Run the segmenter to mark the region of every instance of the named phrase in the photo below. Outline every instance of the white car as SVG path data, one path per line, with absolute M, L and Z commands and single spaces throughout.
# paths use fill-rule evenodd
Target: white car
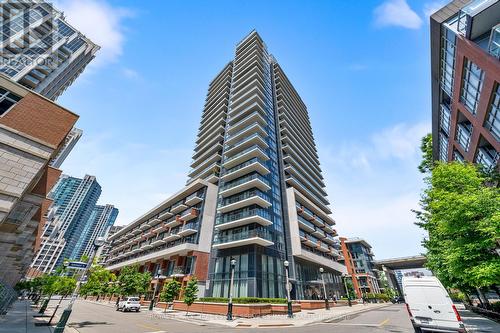
M 117 307 L 117 311 L 121 311 L 125 312 L 130 311 L 134 311 L 139 312 L 141 307 L 140 300 L 138 297 L 126 297 L 118 303 Z
M 436 277 L 403 277 L 402 283 L 405 301 L 406 305 L 411 321 L 416 332 L 445 332 L 454 333 L 459 332 L 461 333 L 466 332 L 460 316 L 456 308 L 446 290 L 441 283 Z

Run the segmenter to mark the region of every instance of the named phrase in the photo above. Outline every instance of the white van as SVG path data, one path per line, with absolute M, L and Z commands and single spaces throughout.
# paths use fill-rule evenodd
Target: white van
M 460 316 L 446 290 L 441 283 L 436 277 L 403 277 L 402 282 L 404 296 L 407 309 L 416 333 L 417 332 L 466 332 Z

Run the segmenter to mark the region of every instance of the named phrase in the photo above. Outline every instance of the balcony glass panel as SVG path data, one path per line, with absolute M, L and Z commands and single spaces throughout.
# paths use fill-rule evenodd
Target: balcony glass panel
M 271 221 L 272 218 L 269 212 L 255 205 L 250 206 L 224 214 L 218 217 L 215 224 L 218 225 L 231 222 L 245 218 L 255 216 L 259 216 Z
M 457 135 L 456 139 L 465 151 L 469 150 L 470 141 L 473 129 L 473 125 L 468 122 L 462 122 L 464 123 L 459 123 L 457 127 Z
M 253 230 L 246 230 L 238 232 L 225 235 L 223 234 L 216 234 L 214 238 L 214 244 L 220 244 L 252 238 L 258 237 L 272 242 L 272 235 L 268 231 L 255 229 Z
M 472 114 L 476 113 L 477 106 L 479 99 L 484 77 L 484 71 L 474 63 L 466 58 L 464 66 L 464 74 L 462 84 L 462 88 L 461 93 L 460 100 L 467 108 Z
M 490 38 L 488 49 L 488 51 L 490 54 L 498 59 L 500 59 L 500 25 L 496 25 L 498 26 L 493 27 Z
M 258 190 L 254 189 L 247 191 L 226 198 L 222 200 L 221 201 L 221 206 L 226 206 L 246 199 L 257 196 L 269 202 L 270 200 L 269 196 Z
M 246 176 L 229 182 L 220 187 L 220 191 L 223 191 L 232 188 L 250 181 L 256 179 L 258 179 L 265 183 L 265 184 L 269 186 L 269 182 L 263 177 L 256 173 L 252 173 L 252 174 Z
M 488 115 L 488 116 L 485 122 L 485 128 L 487 128 L 495 138 L 498 141 L 500 141 L 500 84 L 496 83 L 496 89 L 492 97 L 492 101 Z

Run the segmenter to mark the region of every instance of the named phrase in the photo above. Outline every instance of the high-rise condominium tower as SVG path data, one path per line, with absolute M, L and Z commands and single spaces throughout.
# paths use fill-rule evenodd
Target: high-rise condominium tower
M 109 230 L 114 224 L 118 215 L 118 209 L 113 206 L 114 205 L 96 205 L 87 223 L 86 229 L 83 233 L 85 237 L 81 237 L 81 246 L 77 246 L 81 252 L 76 255 L 76 258 L 80 257 L 84 255 L 90 258 L 94 251 L 94 240 L 99 237 L 105 237 L 109 231 Z
M 50 99 L 55 100 L 78 76 L 93 58 L 99 47 L 69 24 L 62 13 L 56 9 L 48 1 L 33 0 L 29 1 L 0 1 L 0 25 L 2 29 L 0 33 L 0 72 L 8 76 L 13 80 L 45 96 Z
M 228 295 L 231 259 L 236 259 L 234 297 L 284 297 L 284 261 L 288 259 L 291 277 L 294 282 L 292 296 L 299 299 L 319 297 L 322 293 L 319 268 L 323 267 L 329 295 L 339 294 L 341 289 L 341 276 L 346 267 L 338 263 L 340 255 L 336 232 L 332 227 L 336 222 L 328 215 L 331 213 L 309 119 L 307 108 L 278 63 L 268 52 L 265 44 L 257 32 L 253 31 L 237 45 L 235 58 L 210 83 L 190 171 L 188 183 L 201 178 L 218 185 L 217 214 L 215 222 L 210 265 L 210 294 L 215 297 Z
M 62 264 L 64 259 L 79 259 L 83 253 L 86 243 L 92 230 L 89 226 L 93 221 L 90 217 L 96 206 L 97 201 L 101 193 L 101 187 L 94 176 L 87 175 L 82 179 L 63 175 L 59 181 L 51 195 L 54 211 L 50 220 L 46 224 L 40 249 L 36 255 L 31 267 L 40 272 L 50 272 Z
M 499 0 L 454 0 L 431 16 L 432 111 L 433 154 L 435 160 L 449 161 L 453 160 L 474 162 L 482 165 L 487 169 L 497 168 L 500 154 L 500 4 Z

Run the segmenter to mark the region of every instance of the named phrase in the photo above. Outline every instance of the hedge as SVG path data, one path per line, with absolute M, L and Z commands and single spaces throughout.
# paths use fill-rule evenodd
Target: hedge
M 286 304 L 287 300 L 283 298 L 267 298 L 247 297 L 242 297 L 238 298 L 233 298 L 233 303 L 236 304 L 251 304 L 264 303 L 269 304 L 267 303 L 276 304 Z M 201 298 L 197 301 L 205 302 L 222 303 L 228 303 L 228 298 L 218 297 L 203 297 L 205 298 Z

